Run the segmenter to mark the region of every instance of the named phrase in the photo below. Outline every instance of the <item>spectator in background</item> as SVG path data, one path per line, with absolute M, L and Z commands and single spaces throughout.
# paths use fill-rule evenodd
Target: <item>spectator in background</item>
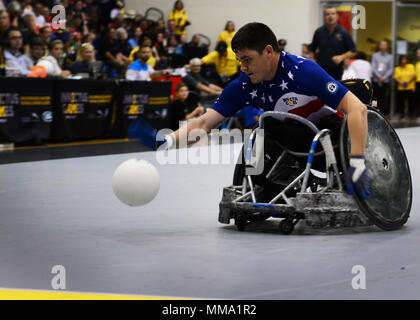
M 211 52 L 202 58 L 201 59 L 204 64 L 214 64 L 217 74 L 221 78 L 221 82 L 223 86 L 232 80 L 238 75 L 240 63 L 236 58 L 236 54 L 229 48 L 225 42 L 219 42 L 216 47 L 216 50 Z
M 184 78 L 183 76 L 183 82 L 187 85 L 189 90 L 195 93 L 200 97 L 205 97 L 211 95 L 220 95 L 223 89 L 216 85 L 209 83 L 201 74 L 201 69 L 202 61 L 198 58 L 194 58 L 189 62 L 190 70 Z
M 156 38 L 153 44 L 153 46 L 156 50 L 158 56 L 162 58 L 163 57 L 165 56 L 166 38 L 165 40 L 164 33 L 160 32 L 156 34 Z
M 228 21 L 226 24 L 224 29 L 219 35 L 217 42 L 227 42 L 225 43 L 229 46 L 227 47 L 231 47 L 231 42 L 236 32 L 235 30 L 235 26 L 233 21 Z
M 416 55 L 417 61 L 415 66 L 416 74 L 416 82 L 415 101 L 415 107 L 414 105 L 415 110 L 415 114 L 418 118 L 420 115 L 420 47 L 418 50 L 417 48 Z
M 51 27 L 47 26 L 46 26 L 40 29 L 40 36 L 44 41 L 47 46 L 49 44 L 52 34 L 52 32 Z
M 91 62 L 95 61 L 95 50 L 93 46 L 89 43 L 83 43 L 77 53 L 76 62 L 74 63 L 70 66 L 70 70 L 72 74 L 89 74 L 91 69 L 90 66 Z
M 284 39 L 279 39 L 278 41 L 279 47 L 281 51 L 286 51 L 287 41 Z
M 312 59 L 312 57 L 310 53 L 309 46 L 309 44 L 303 43 L 301 49 L 301 56 L 304 58 L 308 59 Z
M 6 30 L 10 27 L 10 18 L 9 13 L 5 10 L 0 10 L 0 39 L 4 39 Z
M 405 55 L 401 55 L 399 58 L 399 66 L 396 67 L 394 73 L 394 78 L 397 83 L 397 108 L 396 112 L 400 119 L 408 116 L 412 116 L 414 112 L 414 96 L 415 86 L 416 74 L 414 66 L 410 63 Z M 405 112 L 407 106 L 408 113 Z
M 174 131 L 180 128 L 179 121 L 187 121 L 202 115 L 205 111 L 203 107 L 199 105 L 198 100 L 189 94 L 188 86 L 184 83 L 181 83 L 176 86 L 176 98 L 173 102 L 171 106 L 171 114 L 170 118 L 171 120 L 170 129 Z
M 338 13 L 336 7 L 326 7 L 324 10 L 324 25 L 320 27 L 315 31 L 310 48 L 312 54 L 315 54 L 315 61 L 328 73 L 336 80 L 340 80 L 343 72 L 343 61 L 347 58 L 351 58 L 355 55 L 356 51 L 355 45 L 350 35 L 342 26 L 338 25 Z
M 11 27 L 5 32 L 6 38 L 6 47 L 4 51 L 5 64 L 10 68 L 16 69 L 12 74 L 15 76 L 21 76 L 21 75 L 25 76 L 29 74 L 31 70 L 27 68 L 24 56 L 21 50 L 23 45 L 23 39 L 21 31 L 16 27 Z
M 156 33 L 161 33 L 165 34 L 166 30 L 165 22 L 164 19 L 158 19 L 158 20 L 156 24 Z
M 191 40 L 191 41 L 184 45 L 184 53 L 186 60 L 186 61 L 190 61 L 192 59 L 196 57 L 202 58 L 204 56 L 208 53 L 208 47 L 204 45 L 200 45 L 200 43 L 201 39 L 199 34 L 194 34 Z
M 136 54 L 137 58 L 134 62 L 129 65 L 126 74 L 126 79 L 131 80 L 146 81 L 151 80 L 152 77 L 159 77 L 163 75 L 168 75 L 170 70 L 163 70 L 155 71 L 147 62 L 150 58 L 152 54 L 152 49 L 148 46 L 142 46 Z
M 343 62 L 343 72 L 341 80 L 345 80 L 356 79 L 357 77 L 355 70 L 351 68 L 351 64 L 353 61 L 352 59 L 346 58 Z
M 369 80 L 367 81 L 371 82 L 372 73 L 372 69 L 371 64 L 367 61 L 367 57 L 365 53 L 363 52 L 358 52 L 356 56 L 355 55 L 355 60 L 350 64 L 350 68 L 354 70 L 357 77 L 355 78 Z
M 168 26 L 166 30 L 166 38 L 169 39 L 174 36 L 176 37 L 176 33 L 175 31 L 176 25 L 174 20 L 168 20 Z
M 48 47 L 49 51 L 49 55 L 43 57 L 38 61 L 36 65 L 44 67 L 48 76 L 61 77 L 67 78 L 71 74 L 69 70 L 62 70 L 61 66 L 61 62 L 64 51 L 64 45 L 63 40 L 57 39 L 50 42 Z
M 177 37 L 178 37 L 182 35 L 186 35 L 186 26 L 189 24 L 187 20 L 188 17 L 187 14 L 184 10 L 184 5 L 182 1 L 181 0 L 177 0 L 174 5 L 173 10 L 170 11 L 169 15 L 168 20 L 173 20 L 175 23 L 175 33 Z
M 392 55 L 388 53 L 388 43 L 386 40 L 382 40 L 379 44 L 379 51 L 373 54 L 371 60 L 372 70 L 372 74 L 373 96 L 376 98 L 378 106 L 380 110 L 384 115 L 388 116 L 390 111 L 390 85 L 392 74 L 394 70 L 394 66 L 393 59 Z
M 40 37 L 33 37 L 35 38 L 30 39 L 29 44 L 30 49 L 29 53 L 24 55 L 24 60 L 26 64 L 26 67 L 28 70 L 32 70 L 33 66 L 36 65 L 40 58 L 44 56 L 46 51 L 45 44 L 44 40 Z
M 45 26 L 51 26 L 51 17 L 50 8 L 47 6 L 43 6 L 41 10 L 41 14 L 44 16 L 45 22 Z
M 143 35 L 143 31 L 140 27 L 136 27 L 134 30 L 134 32 L 133 37 L 128 40 L 129 46 L 130 44 L 131 49 L 135 49 L 134 48 L 139 46 L 140 44 L 141 36 Z
M 119 43 L 117 43 L 115 33 L 116 35 L 115 28 L 110 27 L 107 32 L 104 40 L 102 44 L 102 51 L 104 58 L 105 64 L 109 65 L 111 68 L 121 76 L 124 74 L 126 68 L 129 64 L 129 61 L 127 62 L 126 56 L 120 52 L 119 47 Z

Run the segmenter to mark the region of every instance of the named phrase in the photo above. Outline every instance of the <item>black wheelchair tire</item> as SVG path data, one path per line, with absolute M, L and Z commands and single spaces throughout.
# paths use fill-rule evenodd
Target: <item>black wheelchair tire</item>
M 401 152 L 401 156 L 405 163 L 403 164 L 408 172 L 407 176 L 408 182 L 408 204 L 406 209 L 401 214 L 400 218 L 395 221 L 393 221 L 386 219 L 376 212 L 367 204 L 368 198 L 365 200 L 355 193 L 354 196 L 359 208 L 371 222 L 383 230 L 390 231 L 396 230 L 402 227 L 407 222 L 411 210 L 412 200 L 412 186 L 411 175 L 406 155 L 401 142 L 396 132 L 381 113 L 369 106 L 368 107 L 368 115 L 373 112 L 375 116 L 379 117 L 389 126 L 389 130 L 395 139 L 395 142 L 398 146 Z M 347 126 L 347 117 L 343 122 L 340 134 L 340 153 L 341 161 L 344 173 L 343 177 L 345 180 L 349 164 L 349 142 Z M 368 196 L 372 198 L 372 195 Z

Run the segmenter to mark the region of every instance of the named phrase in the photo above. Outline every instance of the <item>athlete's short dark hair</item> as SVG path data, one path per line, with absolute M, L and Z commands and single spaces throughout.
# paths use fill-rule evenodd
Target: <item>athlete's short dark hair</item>
M 247 24 L 239 29 L 233 38 L 231 43 L 232 49 L 235 53 L 239 50 L 246 48 L 252 50 L 256 50 L 260 55 L 267 45 L 271 45 L 276 53 L 281 51 L 278 44 L 277 39 L 275 35 L 271 29 L 266 25 L 262 23 L 253 22 Z

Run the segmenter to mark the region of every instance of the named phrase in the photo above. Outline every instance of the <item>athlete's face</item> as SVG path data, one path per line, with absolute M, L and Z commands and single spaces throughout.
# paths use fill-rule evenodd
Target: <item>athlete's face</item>
M 274 52 L 273 48 L 268 44 L 261 54 L 257 50 L 246 49 L 248 48 L 238 50 L 236 54 L 237 58 L 241 63 L 241 71 L 247 74 L 250 79 L 252 83 L 256 84 L 262 81 L 267 81 L 272 80 L 271 76 L 273 72 L 272 67 L 272 63 L 274 56 Z

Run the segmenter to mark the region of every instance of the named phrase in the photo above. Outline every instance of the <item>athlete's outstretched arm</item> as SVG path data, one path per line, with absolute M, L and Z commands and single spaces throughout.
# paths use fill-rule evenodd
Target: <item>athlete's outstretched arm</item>
M 195 129 L 202 129 L 206 132 L 209 133 L 211 129 L 216 127 L 223 122 L 226 118 L 216 111 L 211 109 L 199 117 L 191 121 L 186 125 L 180 128 L 171 135 L 174 139 L 174 144 L 176 141 L 176 145 L 179 145 L 179 141 L 187 141 L 187 138 L 190 132 Z M 187 144 L 191 144 L 197 141 L 188 141 Z
M 349 90 L 344 96 L 338 106 L 337 110 L 343 113 L 347 114 L 348 128 L 349 133 L 351 142 L 351 155 L 364 155 L 365 151 L 366 142 L 367 136 L 367 109 L 365 105 Z

